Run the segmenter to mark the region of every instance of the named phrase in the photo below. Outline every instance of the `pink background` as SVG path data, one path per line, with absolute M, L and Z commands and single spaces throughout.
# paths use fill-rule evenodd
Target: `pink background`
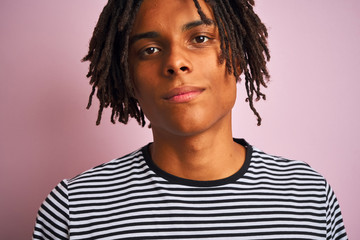
M 0 4 L 0 141 L 0 229 L 0 239 L 30 239 L 37 211 L 42 201 L 53 187 L 64 178 L 70 178 L 85 170 L 129 152 L 151 141 L 150 129 L 139 127 L 133 120 L 127 127 L 120 124 L 112 125 L 109 121 L 109 110 L 105 114 L 101 126 L 96 127 L 97 100 L 90 111 L 85 110 L 90 87 L 85 76 L 88 66 L 79 60 L 87 53 L 87 45 L 99 14 L 106 0 L 66 0 L 60 1 L 38 0 L 2 0 Z M 234 112 L 234 136 L 243 137 L 253 144 L 267 152 L 305 161 L 325 176 L 335 190 L 342 208 L 345 223 L 350 239 L 360 239 L 360 229 L 358 225 L 360 186 L 359 162 L 360 158 L 359 137 L 360 43 L 360 2 L 356 0 L 313 0 L 258 0 L 257 10 L 269 29 L 269 41 L 272 57 L 269 67 L 272 77 L 267 93 L 268 101 L 256 104 L 264 119 L 261 127 L 256 127 L 256 120 L 244 102 L 245 94 L 243 84 L 239 84 L 239 96 Z

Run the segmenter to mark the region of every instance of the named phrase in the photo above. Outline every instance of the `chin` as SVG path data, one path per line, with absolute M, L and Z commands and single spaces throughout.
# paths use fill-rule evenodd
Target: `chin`
M 200 118 L 196 119 L 188 119 L 186 120 L 182 119 L 181 122 L 172 123 L 171 125 L 168 125 L 168 132 L 174 136 L 185 137 L 191 137 L 198 136 L 205 133 L 210 132 L 213 130 L 218 130 L 223 127 L 225 122 L 223 118 L 218 119 L 211 121 L 208 120 L 210 119 L 204 120 L 199 120 Z M 202 118 L 205 119 L 207 118 Z

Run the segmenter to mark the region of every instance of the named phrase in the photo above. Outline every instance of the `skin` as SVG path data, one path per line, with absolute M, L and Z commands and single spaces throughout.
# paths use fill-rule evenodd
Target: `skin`
M 142 4 L 136 17 L 131 35 L 129 58 L 130 70 L 135 87 L 135 95 L 145 115 L 151 123 L 154 141 L 151 147 L 151 155 L 155 164 L 165 171 L 179 177 L 195 180 L 216 180 L 230 176 L 239 170 L 243 164 L 245 157 L 245 149 L 240 145 L 233 142 L 231 124 L 231 111 L 236 99 L 236 80 L 234 76 L 226 72 L 225 65 L 219 63 L 220 43 L 217 29 L 214 24 L 207 25 L 202 22 L 192 0 L 145 0 Z M 213 20 L 211 8 L 204 1 L 199 1 L 206 16 Z

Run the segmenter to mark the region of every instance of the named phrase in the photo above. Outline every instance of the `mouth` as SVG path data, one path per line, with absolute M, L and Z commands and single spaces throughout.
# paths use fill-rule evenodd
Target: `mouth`
M 163 99 L 164 99 L 171 102 L 177 103 L 181 103 L 188 102 L 192 100 L 202 93 L 202 92 L 206 89 L 198 87 L 184 86 L 185 87 L 181 87 L 175 88 L 170 91 L 166 94 L 164 95 Z

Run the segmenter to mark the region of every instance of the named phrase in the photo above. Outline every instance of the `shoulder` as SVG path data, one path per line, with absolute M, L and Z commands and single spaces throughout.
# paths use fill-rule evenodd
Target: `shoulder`
M 83 198 L 92 200 L 102 197 L 103 192 L 110 191 L 115 186 L 119 185 L 123 187 L 134 178 L 141 178 L 141 175 L 146 175 L 146 169 L 142 149 L 139 149 L 131 153 L 88 170 L 71 179 L 64 179 L 54 188 L 43 202 L 39 210 L 33 234 L 33 239 L 68 239 L 69 235 L 69 226 L 71 211 L 71 206 L 83 203 Z M 139 174 L 134 174 L 136 172 Z
M 252 162 L 257 165 L 261 166 L 265 166 L 265 165 L 269 167 L 285 169 L 296 169 L 300 170 L 307 171 L 312 174 L 321 176 L 318 172 L 313 169 L 310 165 L 303 161 L 290 159 L 275 155 L 273 155 L 266 153 L 259 149 L 255 147 L 253 147 L 252 158 Z
M 297 160 L 293 160 L 289 159 L 279 156 L 268 154 L 259 149 L 255 147 L 252 147 L 252 155 L 250 164 L 249 168 L 249 172 L 255 173 L 258 175 L 261 173 L 266 173 L 275 177 L 292 180 L 297 180 L 300 182 L 306 182 L 308 181 L 314 184 L 321 185 L 325 191 L 326 181 L 323 176 L 313 169 L 310 165 L 303 161 Z
M 95 167 L 84 172 L 78 175 L 73 178 L 68 180 L 68 186 L 76 185 L 78 183 L 90 181 L 90 182 L 95 181 L 99 182 L 116 177 L 124 177 L 130 173 L 134 171 L 139 171 L 139 169 L 143 169 L 146 164 L 143 156 L 142 147 L 122 157 L 112 160 L 108 162 Z

